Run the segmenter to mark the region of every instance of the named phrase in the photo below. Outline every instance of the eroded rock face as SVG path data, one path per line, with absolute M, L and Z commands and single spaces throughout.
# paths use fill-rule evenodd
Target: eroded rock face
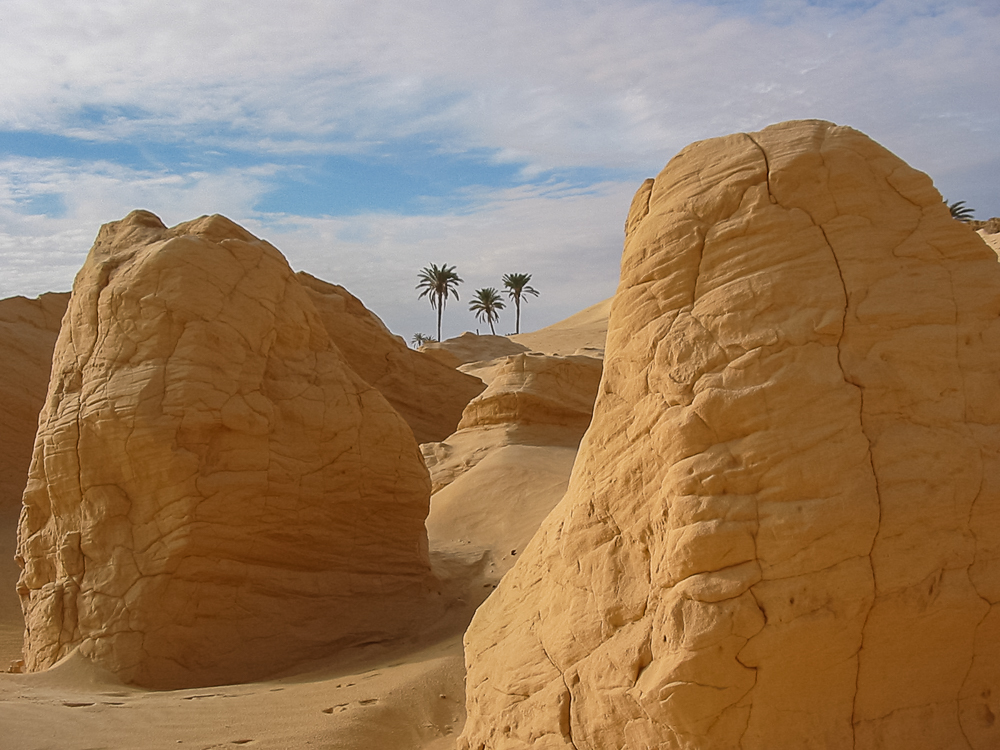
M 60 325 L 69 297 L 69 293 L 48 293 L 34 299 L 18 297 L 0 300 L 0 348 L 4 363 L 0 371 L 0 510 L 19 507 L 26 480 L 39 413 L 43 405 L 50 372 L 53 350 Z
M 149 212 L 136 212 L 102 228 L 78 279 L 55 350 L 50 388 L 40 422 L 19 529 L 20 593 L 27 626 L 25 657 L 29 670 L 45 669 L 74 648 L 127 681 L 160 688 L 243 681 L 341 646 L 387 638 L 410 624 L 428 588 L 425 520 L 430 483 L 410 429 L 379 392 L 354 373 L 333 345 L 308 295 L 277 250 L 221 216 L 207 217 L 168 229 Z
M 400 337 L 393 335 L 375 315 L 343 287 L 325 282 L 301 272 L 296 275 L 309 294 L 331 338 L 343 354 L 354 371 L 379 390 L 410 426 L 418 443 L 443 440 L 455 430 L 466 405 L 484 390 L 485 384 L 479 379 L 456 370 L 420 352 L 410 349 Z
M 638 191 L 628 217 L 621 283 L 612 308 L 602 388 L 565 497 L 474 620 L 466 636 L 468 720 L 459 748 L 742 748 L 994 748 L 1000 746 L 1000 408 L 1000 265 L 973 231 L 952 219 L 931 181 L 858 131 L 807 120 L 692 144 Z

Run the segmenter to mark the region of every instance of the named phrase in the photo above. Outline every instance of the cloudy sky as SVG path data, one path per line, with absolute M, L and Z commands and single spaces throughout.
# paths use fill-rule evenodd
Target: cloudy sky
M 434 312 L 414 291 L 418 270 L 430 263 L 455 265 L 465 282 L 445 313 L 445 337 L 477 328 L 466 306 L 474 288 L 499 285 L 504 272 L 529 272 L 540 295 L 523 310 L 526 330 L 546 325 L 614 293 L 626 210 L 636 187 L 691 141 L 797 118 L 821 118 L 859 128 L 932 177 L 946 199 L 965 199 L 980 219 L 1000 215 L 1000 2 L 996 0 L 488 0 L 2 0 L 0 15 L 0 297 L 68 289 L 100 225 L 143 207 L 172 225 L 207 213 L 223 213 L 283 250 L 293 267 L 348 287 L 402 336 L 434 331 Z M 513 329 L 512 315 L 499 328 Z

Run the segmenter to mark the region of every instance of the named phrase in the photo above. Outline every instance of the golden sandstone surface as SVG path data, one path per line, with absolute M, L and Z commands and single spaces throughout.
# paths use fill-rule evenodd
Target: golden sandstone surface
M 720 749 L 831 748 L 1000 748 L 1000 429 L 1000 266 L 979 237 L 952 217 L 929 179 L 856 130 L 807 120 L 692 144 L 638 190 L 629 213 L 620 286 L 612 304 L 602 387 L 566 493 L 491 598 L 478 610 L 466 635 L 468 721 L 458 746 L 464 750 L 535 748 Z
M 294 661 L 358 643 L 385 640 L 411 625 L 431 587 L 424 524 L 431 486 L 411 430 L 378 391 L 355 374 L 331 340 L 306 290 L 277 250 L 221 216 L 206 217 L 168 230 L 154 215 L 141 211 L 103 227 L 78 277 L 55 350 L 48 394 L 41 414 L 19 527 L 18 556 L 23 568 L 18 587 L 26 622 L 25 659 L 28 670 L 46 669 L 73 649 L 128 682 L 161 688 L 240 681 L 274 671 Z

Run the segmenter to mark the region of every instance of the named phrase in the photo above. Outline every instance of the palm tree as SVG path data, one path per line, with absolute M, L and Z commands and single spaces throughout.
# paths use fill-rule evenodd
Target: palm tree
M 433 341 L 431 337 L 425 334 L 419 332 L 414 334 L 411 340 L 411 344 L 416 348 Z
M 476 291 L 475 295 L 470 304 L 470 311 L 475 312 L 478 320 L 484 321 L 489 323 L 492 335 L 495 335 L 494 323 L 498 320 L 500 310 L 504 309 L 505 305 L 501 298 L 500 293 L 494 288 L 484 288 Z
M 965 205 L 965 201 L 957 201 L 948 205 L 949 209 L 953 218 L 963 222 L 968 222 L 973 219 L 974 209 Z
M 437 340 L 441 341 L 441 317 L 449 294 L 453 295 L 455 299 L 460 299 L 456 288 L 462 281 L 455 271 L 455 266 L 450 267 L 443 263 L 439 268 L 436 264 L 432 264 L 421 270 L 418 276 L 419 282 L 415 289 L 422 290 L 418 298 L 428 297 L 431 305 L 437 312 Z
M 531 295 L 538 296 L 539 292 L 527 284 L 531 278 L 531 274 L 516 273 L 503 275 L 503 284 L 507 289 L 507 295 L 515 302 L 516 312 L 516 328 L 515 333 L 519 335 L 520 311 L 520 306 L 523 298 L 526 301 L 525 295 Z

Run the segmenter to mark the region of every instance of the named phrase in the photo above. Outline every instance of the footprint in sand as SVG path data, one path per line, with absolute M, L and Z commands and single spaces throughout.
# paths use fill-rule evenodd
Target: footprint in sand
M 339 713 L 347 710 L 351 704 L 347 703 L 343 703 L 329 708 L 322 709 L 322 712 L 326 714 L 333 714 L 335 711 Z M 357 704 L 361 706 L 370 706 L 378 703 L 378 698 L 371 698 L 358 701 Z

